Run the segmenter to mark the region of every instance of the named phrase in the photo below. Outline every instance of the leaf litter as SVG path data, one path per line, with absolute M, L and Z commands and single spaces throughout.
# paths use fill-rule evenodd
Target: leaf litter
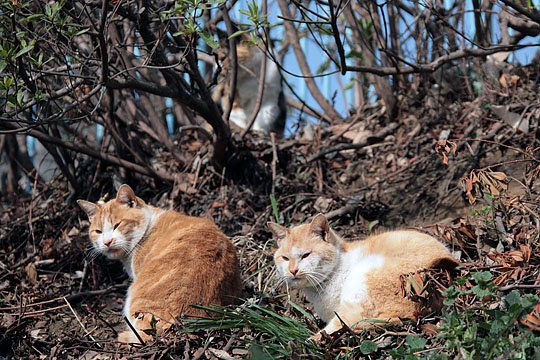
M 222 314 L 224 319 L 181 319 L 171 333 L 141 347 L 126 347 L 114 342 L 118 331 L 124 324 L 121 313 L 128 279 L 120 264 L 90 255 L 87 234 L 88 222 L 74 204 L 65 202 L 69 194 L 59 182 L 40 190 L 40 205 L 25 195 L 15 199 L 3 198 L 0 219 L 0 355 L 9 358 L 46 359 L 103 359 L 107 358 L 202 359 L 272 358 L 328 358 L 371 355 L 387 356 L 392 349 L 406 345 L 412 353 L 441 348 L 442 316 L 433 309 L 447 308 L 442 295 L 454 290 L 464 294 L 451 305 L 457 312 L 477 307 L 493 309 L 505 308 L 503 297 L 511 293 L 540 295 L 540 195 L 539 191 L 540 161 L 538 120 L 529 122 L 527 131 L 516 131 L 506 119 L 480 103 L 494 102 L 499 106 L 510 106 L 523 117 L 538 115 L 533 108 L 503 94 L 498 97 L 440 103 L 445 99 L 431 98 L 421 108 L 404 100 L 398 126 L 382 138 L 374 137 L 390 125 L 384 121 L 382 106 L 370 108 L 354 119 L 366 119 L 362 125 L 339 124 L 315 130 L 316 141 L 299 136 L 276 141 L 275 151 L 270 140 L 252 133 L 238 144 L 238 155 L 224 173 L 200 160 L 206 143 L 199 139 L 182 139 L 188 166 L 172 187 L 141 184 L 137 189 L 151 204 L 213 219 L 233 240 L 238 249 L 245 285 L 245 303 L 236 308 L 208 308 L 207 312 Z M 321 324 L 301 294 L 276 282 L 272 260 L 275 245 L 265 227 L 266 222 L 280 220 L 288 225 L 303 222 L 320 210 L 329 214 L 335 229 L 349 239 L 358 240 L 373 231 L 410 226 L 429 233 L 444 241 L 463 265 L 457 271 L 430 269 L 403 275 L 400 284 L 403 294 L 426 305 L 421 318 L 359 334 L 347 328 L 324 338 L 320 348 L 300 339 L 316 332 Z M 520 327 L 540 331 L 540 303 L 519 318 Z M 501 80 L 509 90 L 539 93 L 533 80 L 508 78 Z M 91 187 L 102 197 L 114 193 L 110 173 L 104 172 Z M 164 154 L 160 160 L 165 168 L 175 159 Z M 364 146 L 341 150 L 335 146 L 360 143 Z M 491 274 L 485 286 L 483 277 L 470 278 L 487 271 Z

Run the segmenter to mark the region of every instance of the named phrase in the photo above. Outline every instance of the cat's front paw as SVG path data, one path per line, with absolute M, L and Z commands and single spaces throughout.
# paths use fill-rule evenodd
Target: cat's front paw
M 137 345 L 141 344 L 139 340 L 135 334 L 130 330 L 126 330 L 118 334 L 118 336 L 117 341 L 124 344 L 137 344 Z

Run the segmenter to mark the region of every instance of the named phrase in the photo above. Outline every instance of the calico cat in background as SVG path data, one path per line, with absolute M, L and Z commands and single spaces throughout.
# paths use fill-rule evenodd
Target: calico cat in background
M 111 259 L 121 260 L 132 281 L 128 290 L 123 312 L 143 340 L 151 338 L 146 332 L 154 326 L 159 333 L 171 325 L 179 315 L 204 315 L 204 311 L 190 307 L 193 305 L 223 305 L 232 304 L 241 294 L 242 286 L 238 261 L 234 245 L 230 241 L 211 220 L 183 215 L 174 211 L 168 211 L 150 206 L 137 196 L 128 185 L 122 185 L 118 190 L 116 198 L 104 204 L 94 203 L 84 200 L 77 200 L 90 219 L 89 236 L 96 250 Z M 139 343 L 138 337 L 129 329 L 119 334 L 118 341 L 126 343 Z
M 264 56 L 268 56 L 256 46 L 250 44 L 245 40 L 241 40 L 237 46 L 237 58 L 238 63 L 236 93 L 229 119 L 237 126 L 243 129 L 247 128 L 257 102 L 261 64 Z M 251 129 L 265 133 L 275 132 L 279 137 L 284 131 L 286 119 L 286 107 L 281 76 L 278 67 L 272 58 L 267 58 L 263 97 L 258 114 Z M 213 92 L 212 99 L 223 107 L 227 103 L 231 91 L 230 86 L 231 67 L 229 58 L 222 55 L 223 76 Z
M 331 229 L 325 216 L 319 213 L 311 222 L 288 229 L 275 223 L 267 223 L 279 246 L 274 257 L 278 276 L 289 285 L 302 289 L 320 317 L 326 324 L 323 330 L 329 335 L 342 327 L 341 319 L 354 330 L 361 330 L 373 326 L 371 319 L 393 322 L 403 318 L 414 318 L 419 309 L 419 304 L 404 297 L 401 293 L 399 285 L 399 275 L 431 267 L 455 268 L 458 264 L 446 247 L 432 236 L 413 230 L 393 231 L 371 236 L 364 240 L 354 241 L 345 241 Z M 320 332 L 312 338 L 318 340 L 322 337 Z

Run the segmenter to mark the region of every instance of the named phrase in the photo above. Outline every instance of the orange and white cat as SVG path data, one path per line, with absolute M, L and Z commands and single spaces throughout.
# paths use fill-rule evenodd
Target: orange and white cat
M 90 218 L 89 236 L 96 250 L 111 259 L 121 260 L 132 281 L 128 290 L 123 312 L 143 340 L 151 338 L 147 333 L 158 319 L 156 330 L 162 331 L 170 326 L 178 315 L 204 315 L 203 311 L 191 307 L 191 305 L 225 305 L 233 303 L 241 293 L 242 285 L 240 277 L 239 265 L 234 245 L 230 241 L 209 219 L 186 216 L 174 211 L 168 211 L 150 206 L 137 196 L 128 185 L 122 185 L 118 190 L 116 198 L 103 204 L 81 200 L 77 202 Z M 129 329 L 119 334 L 118 341 L 128 343 L 139 343 L 137 336 Z
M 277 241 L 279 247 L 275 253 L 274 258 L 278 274 L 288 285 L 303 289 L 320 318 L 328 324 L 323 329 L 328 335 L 343 327 L 340 318 L 350 327 L 360 331 L 373 325 L 372 319 L 397 322 L 399 318 L 413 318 L 420 305 L 402 296 L 399 285 L 399 278 L 401 274 L 440 265 L 450 269 L 458 265 L 447 248 L 433 237 L 414 230 L 393 231 L 371 236 L 361 241 L 344 241 L 331 229 L 325 216 L 319 213 L 311 222 L 288 229 L 275 223 L 267 223 Z M 321 336 L 320 332 L 312 338 L 318 340 Z

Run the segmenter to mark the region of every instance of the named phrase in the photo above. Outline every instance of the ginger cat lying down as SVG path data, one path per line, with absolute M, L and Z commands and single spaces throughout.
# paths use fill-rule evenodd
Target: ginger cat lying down
M 399 275 L 442 264 L 446 268 L 452 268 L 459 265 L 444 245 L 431 236 L 412 230 L 393 231 L 371 236 L 364 240 L 347 242 L 343 240 L 331 229 L 325 216 L 319 213 L 311 222 L 288 229 L 275 223 L 267 223 L 277 241 L 279 247 L 275 253 L 274 258 L 279 276 L 289 285 L 303 289 L 320 318 L 327 323 L 323 331 L 330 334 L 340 329 L 342 325 L 340 318 L 350 327 L 358 331 L 373 326 L 367 319 L 376 319 L 392 322 L 404 318 L 413 318 L 418 309 L 418 304 L 402 296 L 399 285 Z M 320 332 L 312 338 L 317 341 L 322 337 Z
M 147 205 L 143 200 L 136 196 L 128 185 L 122 185 L 119 189 L 116 198 L 102 205 L 79 199 L 78 203 L 87 214 L 90 220 L 89 236 L 95 249 L 109 258 L 121 261 L 132 280 L 128 290 L 123 312 L 143 340 L 152 338 L 144 331 L 152 328 L 152 324 L 159 320 L 155 326 L 158 331 L 162 331 L 169 327 L 178 315 L 204 315 L 203 311 L 191 307 L 191 305 L 225 305 L 233 303 L 241 293 L 242 286 L 240 276 L 239 265 L 234 246 L 213 222 L 206 219 L 182 215 L 174 211 L 167 211 Z M 139 343 L 137 336 L 129 329 L 119 334 L 118 341 L 128 343 Z

